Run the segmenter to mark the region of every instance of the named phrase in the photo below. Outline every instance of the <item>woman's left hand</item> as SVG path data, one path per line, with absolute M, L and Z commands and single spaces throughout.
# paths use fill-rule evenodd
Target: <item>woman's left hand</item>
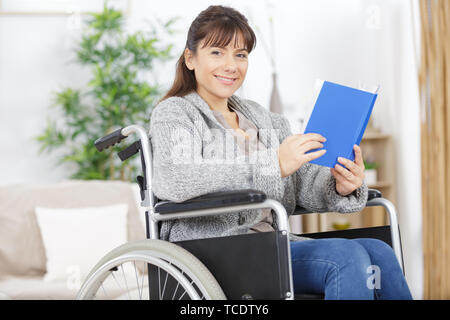
M 355 158 L 354 162 L 350 160 L 345 158 L 339 157 L 337 161 L 346 166 L 346 168 L 338 164 L 335 165 L 335 168 L 330 168 L 331 173 L 332 173 L 336 180 L 336 189 L 339 194 L 343 196 L 346 196 L 350 194 L 355 190 L 361 186 L 364 180 L 364 163 L 361 150 L 358 145 L 354 145 Z

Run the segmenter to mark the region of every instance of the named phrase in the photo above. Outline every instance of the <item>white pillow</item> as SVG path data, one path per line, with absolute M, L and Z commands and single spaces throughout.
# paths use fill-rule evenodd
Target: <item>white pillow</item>
M 78 289 L 86 276 L 99 260 L 112 249 L 127 242 L 127 222 L 128 204 L 118 204 L 109 206 L 82 208 L 48 208 L 36 207 L 35 211 L 42 236 L 47 258 L 46 262 L 47 272 L 44 277 L 44 281 L 58 281 L 65 280 L 69 289 Z

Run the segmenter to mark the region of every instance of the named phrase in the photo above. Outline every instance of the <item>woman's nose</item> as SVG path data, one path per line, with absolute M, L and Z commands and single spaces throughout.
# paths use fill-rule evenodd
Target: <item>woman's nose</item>
M 234 71 L 238 68 L 237 67 L 236 61 L 235 61 L 233 56 L 227 56 L 225 63 L 225 67 L 227 71 Z

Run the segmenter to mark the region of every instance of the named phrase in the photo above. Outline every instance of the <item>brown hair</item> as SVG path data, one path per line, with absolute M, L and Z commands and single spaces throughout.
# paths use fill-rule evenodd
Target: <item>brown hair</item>
M 188 69 L 185 63 L 184 51 L 187 48 L 195 55 L 200 42 L 205 39 L 203 46 L 226 47 L 234 37 L 236 46 L 238 39 L 237 35 L 239 31 L 244 39 L 245 47 L 249 53 L 253 50 L 256 45 L 256 37 L 246 18 L 243 15 L 233 8 L 217 5 L 215 6 L 210 6 L 199 14 L 190 26 L 185 47 L 176 65 L 176 72 L 174 81 L 170 89 L 160 101 L 160 102 L 172 96 L 183 96 L 197 89 L 197 86 L 194 71 Z

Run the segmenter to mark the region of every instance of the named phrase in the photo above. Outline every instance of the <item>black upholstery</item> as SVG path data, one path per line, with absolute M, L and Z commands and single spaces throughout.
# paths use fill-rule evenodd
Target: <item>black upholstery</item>
M 258 190 L 248 189 L 242 189 L 244 190 L 223 191 L 206 194 L 180 203 L 169 201 L 160 201 L 155 204 L 155 212 L 162 214 L 181 212 L 194 210 L 207 209 L 239 205 L 264 202 L 266 199 L 266 194 Z

